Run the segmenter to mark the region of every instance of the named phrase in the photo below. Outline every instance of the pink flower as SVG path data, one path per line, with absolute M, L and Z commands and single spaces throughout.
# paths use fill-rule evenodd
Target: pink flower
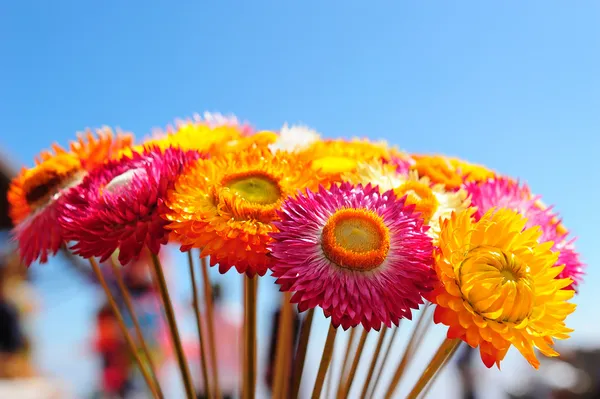
M 134 152 L 132 157 L 109 162 L 89 174 L 82 183 L 65 195 L 65 204 L 59 217 L 66 241 L 76 241 L 72 248 L 74 252 L 86 258 L 99 256 L 103 262 L 119 249 L 119 262 L 124 265 L 139 257 L 145 246 L 153 253 L 158 254 L 161 245 L 168 243 L 168 232 L 164 227 L 168 222 L 161 218 L 159 212 L 163 206 L 163 199 L 172 182 L 187 165 L 201 157 L 198 152 L 169 148 L 163 151 L 156 148 L 149 148 L 140 153 Z
M 471 197 L 471 205 L 478 208 L 474 215 L 477 220 L 491 208 L 507 208 L 517 211 L 528 219 L 525 229 L 539 225 L 542 232 L 540 242 L 553 241 L 552 251 L 560 252 L 558 260 L 555 266 L 565 266 L 564 270 L 556 278 L 571 278 L 574 282 L 566 289 L 576 289 L 582 280 L 584 273 L 584 267 L 574 246 L 574 238 L 568 238 L 568 233 L 563 227 L 557 214 L 553 212 L 552 207 L 547 207 L 541 203 L 540 196 L 532 196 L 529 187 L 525 184 L 521 184 L 502 177 L 490 179 L 484 182 L 468 182 L 465 186 Z
M 378 188 L 343 183 L 339 186 L 333 185 L 329 191 L 322 188 L 317 192 L 308 191 L 294 199 L 287 200 L 279 213 L 281 222 L 274 222 L 279 231 L 272 234 L 274 240 L 269 249 L 275 260 L 271 270 L 282 290 L 295 292 L 292 298 L 301 312 L 319 305 L 335 327 L 341 326 L 345 329 L 362 324 L 365 329 L 380 329 L 382 323 L 386 325 L 397 324 L 401 318 L 411 318 L 412 309 L 418 309 L 419 304 L 423 303 L 422 294 L 431 290 L 434 276 L 431 266 L 433 246 L 422 220 L 413 210 L 414 206 L 405 204 L 405 198 L 397 199 L 392 190 L 381 194 Z

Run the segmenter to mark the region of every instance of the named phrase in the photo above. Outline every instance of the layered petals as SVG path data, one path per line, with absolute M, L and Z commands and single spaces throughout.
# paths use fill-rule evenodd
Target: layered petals
M 381 325 L 391 326 L 403 318 L 411 318 L 412 311 L 422 303 L 422 294 L 431 290 L 433 282 L 432 259 L 432 243 L 421 218 L 412 212 L 414 207 L 406 204 L 404 199 L 397 199 L 392 190 L 381 194 L 378 188 L 343 183 L 328 190 L 322 187 L 316 192 L 308 190 L 294 199 L 287 200 L 279 213 L 281 221 L 274 223 L 279 231 L 272 234 L 273 242 L 270 246 L 271 255 L 275 260 L 271 267 L 272 273 L 283 291 L 293 292 L 292 302 L 298 304 L 300 312 L 318 306 L 322 308 L 326 317 L 331 317 L 332 324 L 346 329 L 362 324 L 365 329 L 380 329 Z

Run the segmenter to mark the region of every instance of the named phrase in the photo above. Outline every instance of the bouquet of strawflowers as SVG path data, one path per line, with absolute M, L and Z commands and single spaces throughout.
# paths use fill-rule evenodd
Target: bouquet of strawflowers
M 131 305 L 126 306 L 136 327 L 136 337 L 131 336 L 99 265 L 110 264 L 119 280 L 119 268 L 146 255 L 151 261 L 154 278 L 160 295 L 188 399 L 196 397 L 159 255 L 162 246 L 172 243 L 187 253 L 200 343 L 203 382 L 210 398 L 221 398 L 207 263 L 219 267 L 220 274 L 235 271 L 244 276 L 243 379 L 241 396 L 252 399 L 256 392 L 256 352 L 257 284 L 266 273 L 273 275 L 283 294 L 274 370 L 273 398 L 297 398 L 315 309 L 321 308 L 330 325 L 311 397 L 321 398 L 338 328 L 352 332 L 336 392 L 339 399 L 349 396 L 368 333 L 378 335 L 359 397 L 373 396 L 387 361 L 395 371 L 387 387 L 382 387 L 385 398 L 391 398 L 432 321 L 448 326 L 447 335 L 407 397 L 423 395 L 462 341 L 479 350 L 485 366 L 499 365 L 512 345 L 537 369 L 536 349 L 546 356 L 557 356 L 553 340 L 568 338 L 570 331 L 564 320 L 576 307 L 570 303 L 582 278 L 583 266 L 561 218 L 524 184 L 479 165 L 446 156 L 410 154 L 383 143 L 362 139 L 325 139 L 308 127 L 284 125 L 278 132 L 258 131 L 234 118 L 208 114 L 182 121 L 136 144 L 131 134 L 104 128 L 94 132 L 88 130 L 66 149 L 58 146 L 41 154 L 32 168 L 22 170 L 13 181 L 8 195 L 21 257 L 25 263 L 44 262 L 61 248 L 88 259 L 111 303 L 129 348 L 154 398 L 165 397 Z M 411 317 L 422 307 L 402 358 L 388 358 L 400 322 Z M 205 294 L 203 310 L 196 283 L 194 260 L 199 255 Z M 293 304 L 304 314 L 296 343 L 293 339 L 292 322 Z M 350 356 L 352 339 L 359 325 L 362 331 L 354 356 Z M 126 286 L 119 283 L 120 296 L 129 298 Z M 206 317 L 206 332 L 200 321 Z

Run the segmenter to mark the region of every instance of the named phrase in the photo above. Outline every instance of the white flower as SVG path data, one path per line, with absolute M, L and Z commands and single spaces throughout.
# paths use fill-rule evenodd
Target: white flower
M 321 138 L 318 132 L 303 125 L 295 125 L 289 126 L 286 122 L 281 129 L 277 141 L 270 145 L 270 149 L 274 151 L 280 150 L 285 151 L 297 151 L 305 148 Z

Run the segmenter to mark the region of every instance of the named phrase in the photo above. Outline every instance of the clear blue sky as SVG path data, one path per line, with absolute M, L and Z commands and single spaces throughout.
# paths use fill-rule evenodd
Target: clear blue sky
M 598 238 L 600 98 L 600 3 L 593 1 L 555 1 L 455 2 L 278 1 L 136 2 L 21 1 L 0 4 L 0 144 L 15 162 L 30 164 L 33 156 L 53 141 L 66 143 L 77 129 L 105 124 L 119 126 L 144 136 L 150 129 L 203 110 L 234 113 L 261 128 L 278 128 L 284 122 L 305 122 L 328 136 L 364 136 L 383 138 L 410 151 L 450 153 L 486 165 L 525 180 L 550 203 L 556 204 L 568 227 L 579 236 L 578 247 L 589 266 L 587 282 L 582 286 L 578 312 L 569 320 L 581 342 L 600 335 L 600 327 L 594 303 L 600 300 Z

